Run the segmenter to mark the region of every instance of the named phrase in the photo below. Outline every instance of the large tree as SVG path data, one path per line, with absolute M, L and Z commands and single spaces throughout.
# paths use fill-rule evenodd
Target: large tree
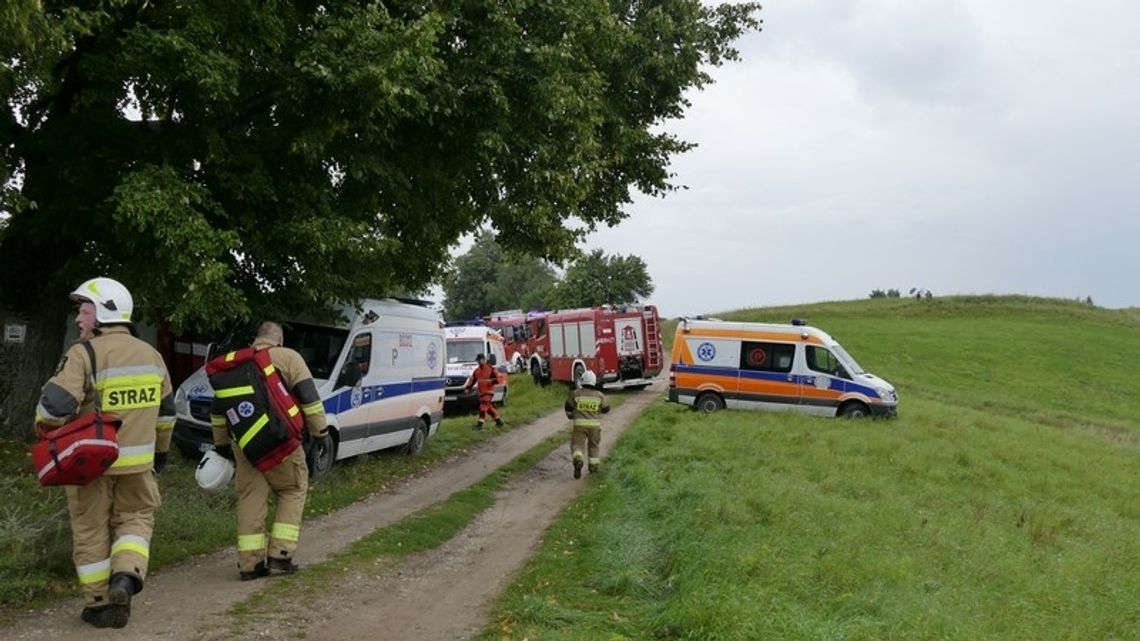
M 544 308 L 548 305 L 556 282 L 556 274 L 550 265 L 532 256 L 510 255 L 505 252 L 490 232 L 483 231 L 478 234 L 471 249 L 454 261 L 453 267 L 443 276 L 442 285 L 445 296 L 444 305 L 446 317 L 453 320 L 472 319 L 492 312 L 518 308 L 524 310 Z
M 619 255 L 607 256 L 599 248 L 580 257 L 569 266 L 554 291 L 553 304 L 561 308 L 571 308 L 595 306 L 605 304 L 619 304 L 634 303 L 647 298 L 652 294 L 654 287 L 644 260 L 635 255 L 623 256 Z
M 0 291 L 9 305 L 60 296 L 86 276 L 111 275 L 130 285 L 141 311 L 157 313 L 176 328 L 217 326 L 225 317 L 298 308 L 424 286 L 438 276 L 450 244 L 488 222 L 503 248 L 557 261 L 572 256 L 576 241 L 598 225 L 620 222 L 632 188 L 657 196 L 671 190 L 668 159 L 691 146 L 659 126 L 684 114 L 686 90 L 711 82 L 706 70 L 736 56 L 731 42 L 758 24 L 756 4 L 705 6 L 698 0 L 548 2 L 544 0 L 323 1 L 197 0 L 193 2 L 10 0 L 0 8 L 0 93 L 8 109 L 0 121 L 1 211 L 10 216 L 0 234 Z

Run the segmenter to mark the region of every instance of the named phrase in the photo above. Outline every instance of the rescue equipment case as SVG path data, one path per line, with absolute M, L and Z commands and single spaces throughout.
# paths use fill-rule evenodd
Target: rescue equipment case
M 264 472 L 279 464 L 300 445 L 304 419 L 299 407 L 271 360 L 269 350 L 247 347 L 217 357 L 207 363 L 206 372 L 215 391 L 211 414 L 221 416 L 234 442 L 254 467 Z
M 117 460 L 119 453 L 117 430 L 121 425 L 121 421 L 116 415 L 92 412 L 83 415 L 60 427 L 44 434 L 39 441 L 31 446 L 32 459 L 39 483 L 44 486 L 65 485 L 86 485 L 102 474 Z

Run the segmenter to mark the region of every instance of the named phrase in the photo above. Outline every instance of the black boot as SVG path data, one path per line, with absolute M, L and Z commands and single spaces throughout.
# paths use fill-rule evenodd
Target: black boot
M 132 574 L 122 572 L 112 575 L 108 593 L 110 604 L 105 608 L 104 617 L 109 627 L 118 628 L 125 627 L 129 621 L 132 596 L 141 590 L 141 581 Z
M 270 557 L 268 561 L 269 569 L 278 572 L 286 573 L 286 574 L 295 572 L 301 568 L 290 559 L 278 558 L 274 558 Z
M 579 479 L 581 477 L 581 473 L 583 465 L 583 459 L 576 457 L 573 460 L 573 469 L 574 467 L 573 475 L 575 479 Z
M 105 628 L 112 627 L 106 616 L 109 607 L 85 607 L 81 613 L 81 620 L 97 628 Z
M 260 562 L 250 571 L 240 571 L 240 580 L 245 581 L 258 579 L 269 575 L 270 571 L 264 562 Z

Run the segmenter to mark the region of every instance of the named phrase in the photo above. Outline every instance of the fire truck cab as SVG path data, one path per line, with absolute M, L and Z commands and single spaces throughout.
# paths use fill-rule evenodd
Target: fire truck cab
M 556 311 L 532 318 L 527 324 L 533 336 L 533 351 L 528 360 L 528 367 L 535 380 L 541 383 L 556 381 L 576 384 L 585 370 L 593 370 L 600 384 L 612 388 L 643 388 L 664 368 L 659 319 L 656 308 L 651 305 L 606 306 L 598 307 Z

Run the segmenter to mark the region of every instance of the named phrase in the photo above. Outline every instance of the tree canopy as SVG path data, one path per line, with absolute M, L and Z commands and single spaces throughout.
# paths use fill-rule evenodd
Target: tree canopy
M 705 6 L 698 0 L 580 0 L 277 1 L 199 0 L 194 2 L 11 0 L 0 9 L 0 93 L 8 109 L 0 121 L 0 210 L 10 216 L 0 227 L 0 293 L 10 304 L 61 294 L 93 274 L 116 277 L 131 287 L 138 308 L 162 315 L 175 329 L 215 327 L 226 318 L 270 311 L 287 312 L 335 301 L 421 288 L 439 277 L 453 242 L 489 223 L 503 249 L 561 262 L 574 254 L 576 242 L 595 227 L 620 222 L 633 189 L 655 196 L 672 190 L 668 160 L 692 145 L 662 130 L 661 124 L 684 115 L 686 91 L 711 82 L 706 69 L 737 57 L 732 42 L 758 25 L 756 4 Z
M 584 255 L 572 263 L 556 287 L 552 298 L 555 306 L 561 308 L 573 308 L 612 304 L 634 303 L 648 298 L 655 289 L 648 273 L 646 263 L 636 255 L 623 256 L 619 255 L 607 256 L 599 249 Z
M 445 296 L 444 305 L 446 317 L 453 320 L 473 319 L 496 311 L 519 308 L 524 310 L 544 308 L 550 303 L 557 277 L 552 267 L 540 259 L 533 257 L 507 255 L 490 232 L 481 232 L 476 237 L 472 248 L 454 261 L 454 265 L 441 280 Z

